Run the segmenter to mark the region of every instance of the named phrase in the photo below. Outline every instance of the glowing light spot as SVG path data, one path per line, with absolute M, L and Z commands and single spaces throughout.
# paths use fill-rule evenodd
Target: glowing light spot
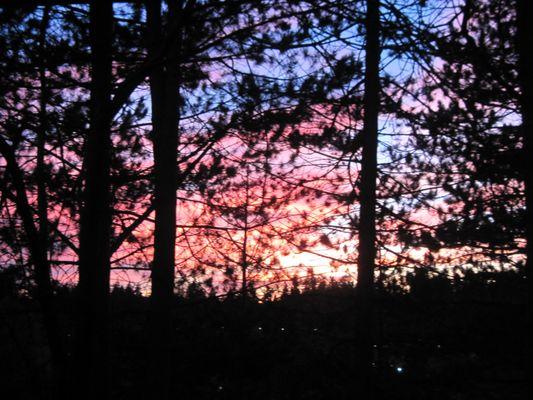
M 402 373 L 403 372 L 403 368 L 401 367 L 397 367 L 396 370 L 398 373 Z

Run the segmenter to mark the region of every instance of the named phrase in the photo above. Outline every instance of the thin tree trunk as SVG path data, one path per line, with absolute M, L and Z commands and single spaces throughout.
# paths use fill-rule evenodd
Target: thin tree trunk
M 48 127 L 47 107 L 49 96 L 46 74 L 46 39 L 50 15 L 50 7 L 44 7 L 41 23 L 39 58 L 39 77 L 40 85 L 39 108 L 39 126 L 37 134 L 37 158 L 36 167 L 38 220 L 39 224 L 38 235 L 38 249 L 35 250 L 41 254 L 32 256 L 39 261 L 35 265 L 35 278 L 39 299 L 43 312 L 43 319 L 46 333 L 51 353 L 52 375 L 55 396 L 59 395 L 63 385 L 59 383 L 66 371 L 66 357 L 58 317 L 58 311 L 54 303 L 51 275 L 51 267 L 48 259 L 49 239 L 48 199 L 46 184 L 48 180 L 46 170 L 46 163 L 44 158 Z
M 245 191 L 246 189 L 244 208 L 244 232 L 243 245 L 241 253 L 242 282 L 241 293 L 243 308 L 243 321 L 245 321 L 246 306 L 248 298 L 248 284 L 249 286 L 248 277 L 248 245 L 249 223 L 249 212 L 250 194 L 249 171 L 246 166 L 246 182 Z
M 526 277 L 529 290 L 528 293 L 531 293 L 533 289 L 531 281 L 531 268 L 533 264 L 533 157 L 532 149 L 533 123 L 533 79 L 531 75 L 533 68 L 533 29 L 531 25 L 533 16 L 533 5 L 530 0 L 518 0 L 517 17 L 517 41 L 519 57 L 519 79 L 521 88 L 521 97 L 520 101 L 522 120 L 522 131 L 524 141 L 523 156 L 523 168 L 525 175 L 526 225 Z M 531 298 L 529 294 L 527 308 L 528 327 L 531 327 Z M 528 362 L 528 373 L 531 377 L 531 367 Z M 528 342 L 528 351 L 531 352 L 530 342 Z
M 15 191 L 14 196 L 17 212 L 21 218 L 28 244 L 31 262 L 34 268 L 33 275 L 36 285 L 36 297 L 41 307 L 43 316 L 43 324 L 50 349 L 53 379 L 55 384 L 63 372 L 66 361 L 64 349 L 62 344 L 60 330 L 56 310 L 53 304 L 53 294 L 50 273 L 50 264 L 47 255 L 47 248 L 45 242 L 41 241 L 40 233 L 35 224 L 33 211 L 26 193 L 23 172 L 18 166 L 14 151 L 4 139 L 0 137 L 0 151 L 6 162 L 6 170 L 11 177 L 11 182 Z
M 358 350 L 356 364 L 358 376 L 358 393 L 364 396 L 372 396 L 373 386 L 372 382 L 373 328 L 373 297 L 376 250 L 376 190 L 377 168 L 378 130 L 379 100 L 380 87 L 379 76 L 380 48 L 380 31 L 379 0 L 367 0 L 366 23 L 365 67 L 364 118 L 360 190 L 360 218 L 359 233 L 357 294 L 358 298 L 357 343 Z
M 111 53 L 112 49 L 113 10 L 111 1 L 96 1 L 91 3 L 90 8 L 91 74 L 90 128 L 85 145 L 84 163 L 85 183 L 83 195 L 83 206 L 80 218 L 79 279 L 78 290 L 79 294 L 80 318 L 77 346 L 77 391 L 83 399 L 104 399 L 109 397 L 109 336 L 108 329 L 110 262 L 111 208 L 110 185 L 111 135 L 111 119 L 110 106 L 112 85 Z
M 165 63 L 150 74 L 150 83 L 152 103 L 152 131 L 154 155 L 154 204 L 155 214 L 154 253 L 151 277 L 152 286 L 150 316 L 150 397 L 162 399 L 170 398 L 172 331 L 172 302 L 174 290 L 175 247 L 176 233 L 176 197 L 179 120 L 179 83 L 178 56 L 179 38 L 175 47 L 171 46 Z M 147 5 L 147 11 L 150 41 L 149 52 L 154 52 L 163 38 L 160 1 L 149 1 Z M 179 18 L 176 2 L 170 1 L 168 7 L 168 21 Z M 173 42 L 173 38 L 167 38 Z
M 47 6 L 44 11 L 43 18 L 41 22 L 39 65 L 38 71 L 40 84 L 39 109 L 39 124 L 37 134 L 37 163 L 36 167 L 37 187 L 38 219 L 38 228 L 34 219 L 34 214 L 27 195 L 24 174 L 17 162 L 15 151 L 7 142 L 0 138 L 0 152 L 6 161 L 6 169 L 10 176 L 13 187 L 15 191 L 14 198 L 18 214 L 21 218 L 25 234 L 27 239 L 31 262 L 34 268 L 33 275 L 36 286 L 36 298 L 40 305 L 42 311 L 45 334 L 49 345 L 52 369 L 52 377 L 54 389 L 59 389 L 57 383 L 65 370 L 66 358 L 60 330 L 57 312 L 54 306 L 50 264 L 48 258 L 48 204 L 47 200 L 44 155 L 44 148 L 46 140 L 47 122 L 46 114 L 47 92 L 45 74 L 44 54 L 46 38 L 46 33 L 49 21 L 49 10 Z M 52 392 L 51 396 L 57 398 Z

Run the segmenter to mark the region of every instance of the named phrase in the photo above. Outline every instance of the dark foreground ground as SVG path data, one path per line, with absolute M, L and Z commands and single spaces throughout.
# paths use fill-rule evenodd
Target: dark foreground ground
M 349 284 L 332 283 L 319 285 L 311 280 L 298 288 L 289 287 L 277 301 L 244 303 L 238 298 L 208 298 L 199 290 L 189 290 L 188 295 L 176 297 L 172 358 L 175 362 L 173 385 L 179 399 L 288 399 L 333 399 L 358 398 L 353 392 L 353 371 L 349 360 L 354 348 L 355 311 L 354 290 Z M 375 347 L 376 374 L 383 398 L 416 400 L 447 399 L 489 400 L 494 399 L 511 400 L 526 399 L 525 368 L 526 358 L 525 281 L 521 272 L 485 272 L 453 279 L 435 278 L 419 273 L 408 278 L 409 292 L 394 283 L 380 289 L 377 298 L 377 335 Z M 46 348 L 43 344 L 38 309 L 29 296 L 15 293 L 6 274 L 0 282 L 0 376 L 2 393 L 18 393 L 8 398 L 39 398 L 47 388 Z M 115 288 L 112 295 L 112 371 L 114 399 L 135 399 L 146 382 L 146 318 L 147 300 L 132 289 Z M 67 342 L 71 336 L 72 290 L 58 287 L 58 303 L 62 309 Z

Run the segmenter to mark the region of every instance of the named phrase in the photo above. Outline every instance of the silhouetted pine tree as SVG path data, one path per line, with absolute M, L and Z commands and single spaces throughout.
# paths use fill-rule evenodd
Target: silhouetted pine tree
M 366 4 L 365 35 L 365 70 L 363 108 L 362 155 L 360 174 L 359 199 L 360 203 L 357 288 L 358 332 L 356 339 L 359 350 L 356 355 L 358 389 L 365 396 L 373 396 L 373 344 L 375 340 L 373 332 L 374 326 L 373 303 L 374 279 L 376 256 L 376 183 L 378 176 L 377 164 L 378 140 L 378 120 L 380 104 L 380 18 L 380 0 L 368 0 Z
M 528 159 L 524 132 L 524 91 L 521 87 L 517 23 L 516 1 L 466 2 L 447 16 L 448 23 L 429 35 L 435 45 L 431 52 L 443 62 L 423 74 L 425 81 L 414 104 L 418 111 L 404 114 L 413 130 L 412 147 L 404 161 L 412 167 L 413 176 L 406 175 L 405 185 L 411 188 L 415 202 L 413 209 L 426 209 L 435 215 L 435 222 L 414 224 L 412 232 L 401 230 L 401 241 L 414 246 L 425 246 L 434 252 L 442 248 L 472 249 L 464 252 L 463 261 L 497 260 L 504 264 L 515 263 L 519 253 L 527 253 L 520 241 L 526 238 L 527 192 Z
M 112 146 L 111 141 L 111 127 L 113 116 L 111 111 L 112 79 L 113 6 L 111 2 L 97 2 L 90 5 L 89 26 L 91 53 L 90 113 L 90 127 L 84 146 L 83 170 L 85 180 L 80 221 L 79 246 L 79 281 L 78 286 L 80 306 L 79 313 L 78 341 L 76 351 L 76 383 L 82 398 L 109 398 L 110 372 L 109 359 L 109 312 L 111 213 L 110 170 Z

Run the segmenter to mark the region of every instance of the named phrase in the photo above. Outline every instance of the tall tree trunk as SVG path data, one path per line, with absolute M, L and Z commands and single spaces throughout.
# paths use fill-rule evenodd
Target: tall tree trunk
M 39 116 L 37 132 L 37 160 L 36 165 L 37 189 L 38 227 L 34 218 L 34 213 L 27 194 L 24 173 L 17 162 L 15 149 L 0 137 L 0 153 L 6 161 L 6 171 L 10 175 L 14 193 L 14 200 L 17 211 L 21 219 L 25 235 L 27 240 L 31 263 L 34 269 L 32 274 L 36 285 L 36 298 L 40 305 L 42 311 L 44 331 L 49 345 L 51 361 L 54 393 L 50 393 L 51 398 L 57 398 L 59 394 L 54 392 L 59 388 L 58 381 L 63 377 L 66 361 L 66 355 L 62 341 L 57 312 L 54 304 L 50 263 L 48 257 L 48 204 L 47 199 L 44 154 L 47 128 L 46 107 L 48 99 L 45 72 L 45 57 L 46 33 L 49 21 L 49 8 L 45 7 L 41 23 L 39 61 L 38 71 L 40 85 L 39 108 Z
M 244 211 L 244 227 L 243 231 L 244 235 L 243 240 L 243 245 L 241 253 L 242 284 L 241 290 L 241 294 L 243 307 L 243 323 L 245 320 L 246 307 L 249 293 L 248 288 L 249 284 L 248 279 L 248 268 L 249 264 L 248 257 L 249 223 L 249 214 L 250 192 L 249 171 L 246 166 L 245 196 Z
M 40 252 L 31 257 L 38 261 L 34 262 L 35 270 L 35 278 L 39 299 L 43 312 L 44 325 L 51 353 L 52 371 L 55 396 L 60 396 L 59 392 L 63 386 L 59 383 L 64 377 L 66 370 L 66 357 L 58 319 L 58 311 L 54 303 L 51 275 L 51 268 L 48 257 L 49 239 L 48 198 L 46 184 L 48 180 L 46 169 L 45 155 L 48 127 L 47 105 L 49 100 L 49 93 L 46 74 L 46 42 L 48 26 L 50 18 L 50 7 L 44 7 L 41 23 L 39 50 L 39 79 L 40 85 L 39 108 L 39 125 L 37 135 L 37 156 L 36 167 L 38 223 L 38 242 L 36 252 Z
M 372 381 L 373 329 L 373 293 L 376 250 L 376 190 L 377 168 L 378 130 L 379 100 L 380 89 L 379 74 L 380 50 L 380 31 L 379 0 L 367 0 L 367 5 L 365 26 L 366 30 L 365 63 L 364 118 L 360 188 L 360 218 L 359 233 L 357 295 L 358 299 L 357 342 L 358 351 L 356 363 L 359 387 L 357 392 L 365 396 L 372 396 L 373 385 Z
M 0 151 L 6 162 L 6 170 L 10 177 L 15 192 L 14 196 L 17 212 L 21 218 L 28 244 L 31 262 L 34 268 L 33 275 L 36 285 L 36 297 L 42 310 L 45 333 L 50 349 L 54 389 L 61 389 L 56 385 L 64 370 L 66 359 L 59 326 L 57 311 L 54 306 L 50 271 L 50 264 L 48 259 L 46 242 L 42 242 L 40 233 L 35 224 L 33 210 L 29 202 L 24 181 L 24 175 L 17 162 L 14 151 L 4 139 L 0 137 Z M 57 395 L 52 397 L 57 398 Z
M 155 215 L 154 252 L 151 277 L 152 286 L 150 316 L 150 397 L 162 399 L 170 398 L 172 334 L 172 302 L 174 290 L 175 247 L 176 233 L 176 196 L 179 123 L 179 83 L 178 56 L 180 42 L 179 38 L 164 38 L 171 42 L 169 53 L 163 65 L 155 69 L 150 76 L 150 83 L 152 103 L 152 131 L 154 155 L 154 205 Z M 147 12 L 150 42 L 149 51 L 153 54 L 163 37 L 160 1 L 149 1 L 147 5 Z M 168 1 L 168 22 L 180 17 L 176 2 Z
M 533 157 L 532 151 L 533 139 L 533 77 L 531 76 L 533 68 L 533 29 L 531 25 L 533 16 L 533 5 L 530 0 L 518 0 L 517 17 L 517 41 L 519 57 L 519 77 L 521 93 L 521 97 L 520 101 L 522 120 L 522 131 L 524 141 L 523 156 L 523 168 L 525 175 L 526 215 L 526 276 L 528 288 L 528 299 L 527 310 L 528 326 L 531 327 L 531 299 L 530 294 L 533 290 L 531 279 L 531 268 L 533 264 Z M 531 367 L 528 362 L 528 373 L 531 377 Z M 531 348 L 528 341 L 528 351 L 531 352 Z
M 79 291 L 80 320 L 77 345 L 77 391 L 83 399 L 104 399 L 109 397 L 109 336 L 108 329 L 110 262 L 111 206 L 110 190 L 111 124 L 112 118 L 110 108 L 112 85 L 111 55 L 112 49 L 113 10 L 111 0 L 91 2 L 90 9 L 91 79 L 90 118 L 90 129 L 85 144 L 84 164 L 85 184 L 83 195 L 83 206 L 80 217 L 79 252 Z

